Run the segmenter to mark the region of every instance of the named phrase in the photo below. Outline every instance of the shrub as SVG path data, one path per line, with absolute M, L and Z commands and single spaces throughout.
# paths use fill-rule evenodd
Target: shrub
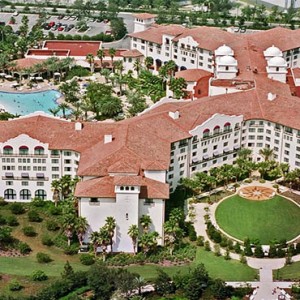
M 69 255 L 74 255 L 78 253 L 78 246 L 76 245 L 70 245 L 72 246 L 68 246 L 64 248 L 64 254 Z
M 32 275 L 32 277 L 31 275 L 33 281 L 44 281 L 48 279 L 48 277 L 42 270 L 39 270 L 35 271 Z
M 33 210 L 30 210 L 28 213 L 28 218 L 30 222 L 42 222 L 43 219 L 40 216 L 37 211 Z
M 19 225 L 18 221 L 16 217 L 12 215 L 10 215 L 6 217 L 6 219 L 7 225 L 12 226 L 17 226 Z
M 95 263 L 95 260 L 93 256 L 89 254 L 81 254 L 80 257 L 80 262 L 84 265 L 91 265 Z
M 62 209 L 59 207 L 51 206 L 49 209 L 50 214 L 55 216 L 57 215 L 61 215 L 62 213 Z
M 52 231 L 57 231 L 60 227 L 57 222 L 53 220 L 50 220 L 46 222 L 46 226 L 47 230 Z
M 48 263 L 52 261 L 52 260 L 48 254 L 40 252 L 39 251 L 36 255 L 36 256 L 38 263 Z
M 76 66 L 72 68 L 68 73 L 66 77 L 66 81 L 67 80 L 71 79 L 76 76 L 81 77 L 89 76 L 90 74 L 90 72 L 86 69 L 80 66 Z
M 242 252 L 240 244 L 237 242 L 234 246 L 233 248 L 235 252 L 235 253 L 240 254 Z
M 0 225 L 6 225 L 7 224 L 7 220 L 1 215 L 0 216 Z
M 258 258 L 262 258 L 264 257 L 264 253 L 261 245 L 257 245 L 259 246 L 256 246 L 254 253 L 254 256 Z
M 11 280 L 8 286 L 10 291 L 20 291 L 23 287 L 17 280 L 13 279 L 14 280 Z
M 24 254 L 22 255 L 30 253 L 32 250 L 28 244 L 24 242 L 20 242 L 18 245 L 18 248 L 21 254 Z
M 3 197 L 0 197 L 0 206 L 4 206 L 8 204 L 9 203 L 5 201 Z
M 50 236 L 46 235 L 43 235 L 41 240 L 43 245 L 50 246 L 54 245 L 54 243 Z
M 220 247 L 220 245 L 216 244 L 214 246 L 214 252 L 215 256 L 221 256 Z
M 197 246 L 201 247 L 204 246 L 204 237 L 203 236 L 199 236 L 198 235 L 197 240 L 196 242 Z
M 204 244 L 204 250 L 207 251 L 211 251 L 211 249 L 209 241 L 205 241 Z
M 243 264 L 247 264 L 247 260 L 245 256 L 244 255 L 240 255 L 240 262 Z
M 227 247 L 225 252 L 224 259 L 226 260 L 230 260 L 231 259 L 230 255 L 230 251 L 228 247 Z
M 15 202 L 11 204 L 10 209 L 13 214 L 19 215 L 24 213 L 25 211 L 25 210 L 24 206 L 20 203 Z
M 22 230 L 25 236 L 33 237 L 37 235 L 37 234 L 32 226 L 26 226 L 25 228 L 24 226 Z
M 45 206 L 47 202 L 43 200 L 42 199 L 37 197 L 38 198 L 33 198 L 31 202 L 31 205 L 35 207 L 43 207 Z
M 259 182 L 261 183 L 265 183 L 265 180 L 264 179 L 260 179 Z

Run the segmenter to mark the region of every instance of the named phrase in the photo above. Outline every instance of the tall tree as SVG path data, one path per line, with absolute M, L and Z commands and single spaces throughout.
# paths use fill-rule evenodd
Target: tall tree
M 110 241 L 111 253 L 113 252 L 113 238 L 115 234 L 116 225 L 116 221 L 114 217 L 108 216 L 105 221 L 105 225 L 107 229 L 109 236 Z
M 128 234 L 132 241 L 134 256 L 136 253 L 137 243 L 139 235 L 139 229 L 137 225 L 134 224 L 130 226 L 128 230 Z

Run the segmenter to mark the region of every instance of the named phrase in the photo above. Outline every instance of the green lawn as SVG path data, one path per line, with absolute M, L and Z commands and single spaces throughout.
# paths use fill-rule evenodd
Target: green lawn
M 244 199 L 235 194 L 235 196 L 228 198 L 219 205 L 216 211 L 216 217 L 218 225 L 226 232 L 236 238 L 243 240 L 248 237 L 252 240 L 259 239 L 262 244 L 268 244 L 270 241 L 275 239 L 280 240 L 285 238 L 289 240 L 300 234 L 300 207 L 283 197 L 277 196 L 269 200 L 263 201 L 255 201 Z
M 257 271 L 247 266 L 242 264 L 238 261 L 234 260 L 225 260 L 224 257 L 219 257 L 215 256 L 213 252 L 208 252 L 203 250 L 203 248 L 198 248 L 197 252 L 196 261 L 190 265 L 184 266 L 164 267 L 160 267 L 171 276 L 175 274 L 179 271 L 183 273 L 189 272 L 190 268 L 194 267 L 196 264 L 203 263 L 208 271 L 211 277 L 216 278 L 220 278 L 226 281 L 253 281 L 257 276 Z M 128 270 L 139 273 L 143 277 L 146 279 L 151 279 L 155 278 L 157 274 L 156 270 L 158 266 L 152 265 L 146 265 L 144 266 L 132 266 L 128 267 Z
M 275 279 L 281 280 L 294 281 L 299 281 L 300 275 L 300 262 L 296 262 L 285 266 L 281 269 L 273 271 L 273 275 Z

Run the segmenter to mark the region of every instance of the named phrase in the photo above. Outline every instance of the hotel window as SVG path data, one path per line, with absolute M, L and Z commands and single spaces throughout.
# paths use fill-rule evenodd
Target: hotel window
M 249 140 L 254 140 L 255 138 L 255 136 L 253 135 L 249 135 Z
M 36 146 L 34 149 L 34 154 L 37 155 L 43 155 L 44 153 L 44 148 L 40 146 Z
M 29 151 L 28 147 L 26 146 L 22 146 L 20 147 L 19 148 L 19 155 L 28 155 Z
M 271 130 L 267 129 L 266 132 L 267 134 L 271 134 Z
M 52 167 L 52 171 L 59 171 L 59 167 Z
M 72 170 L 71 167 L 66 167 L 65 166 L 64 171 L 69 172 L 73 171 Z
M 284 154 L 287 155 L 289 155 L 289 151 L 288 150 L 284 150 Z
M 37 186 L 44 186 L 44 182 L 37 182 Z
M 29 182 L 27 181 L 22 181 L 21 185 L 24 186 L 28 186 L 29 184 Z
M 193 152 L 192 155 L 192 156 L 196 156 L 197 154 L 197 152 Z
M 71 160 L 69 159 L 67 159 L 63 161 L 65 162 L 63 163 L 67 164 L 71 164 Z
M 40 189 L 35 192 L 35 197 L 39 198 L 43 200 L 45 200 L 47 198 L 47 194 L 46 191 Z
M 290 144 L 286 143 L 285 142 L 285 147 L 288 148 L 290 148 Z
M 16 191 L 12 189 L 6 189 L 4 192 L 4 199 L 15 200 L 16 198 Z
M 193 166 L 191 169 L 192 172 L 196 170 L 196 166 Z
M 3 154 L 8 155 L 13 154 L 13 148 L 10 146 L 4 146 L 3 150 Z
M 257 130 L 254 128 L 249 128 L 249 130 L 247 131 L 251 132 L 255 132 Z
M 175 176 L 173 174 L 169 174 L 168 177 L 168 179 L 171 179 Z
M 13 185 L 13 181 L 6 181 L 6 185 L 11 186 Z
M 264 131 L 264 128 L 258 128 L 258 132 L 261 133 L 265 132 Z
M 20 199 L 23 200 L 27 200 L 31 199 L 31 194 L 30 190 L 26 189 L 24 189 L 20 191 Z
M 263 147 L 263 143 L 257 143 L 257 147 Z
M 183 162 L 181 165 L 180 163 L 180 168 L 183 168 L 185 164 Z

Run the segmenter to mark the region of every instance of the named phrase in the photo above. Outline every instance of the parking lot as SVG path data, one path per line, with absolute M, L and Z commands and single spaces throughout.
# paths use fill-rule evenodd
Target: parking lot
M 49 31 L 53 32 L 54 35 L 61 34 L 67 34 L 76 35 L 74 34 L 93 36 L 103 32 L 105 33 L 110 31 L 109 23 L 102 22 L 98 22 L 92 19 L 88 20 L 87 21 L 88 30 L 84 32 L 79 32 L 77 28 L 75 28 L 78 21 L 76 17 L 73 18 L 65 17 L 61 19 L 58 19 L 58 16 L 49 16 L 45 23 L 55 22 L 55 25 L 60 23 L 66 27 L 72 24 L 75 27 L 68 31 L 62 30 L 64 31 L 58 31 L 58 27 L 56 30 L 52 29 L 47 30 L 43 30 L 44 34 L 48 35 Z M 24 14 L 21 13 L 16 16 L 11 13 L 0 13 L 1 22 L 5 22 L 6 25 L 10 25 L 13 29 L 13 31 L 17 31 L 21 23 L 22 17 Z M 27 14 L 29 21 L 29 28 L 31 28 L 36 22 L 38 18 L 38 14 Z M 16 23 L 14 24 L 9 24 L 11 17 L 15 17 Z

